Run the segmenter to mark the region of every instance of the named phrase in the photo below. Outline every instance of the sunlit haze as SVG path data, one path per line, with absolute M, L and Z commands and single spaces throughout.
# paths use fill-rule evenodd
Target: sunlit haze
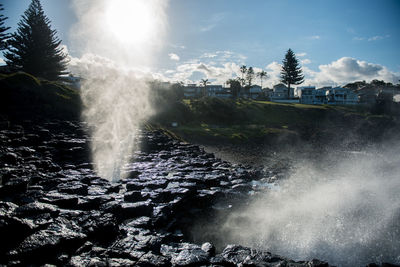
M 126 0 L 112 1 L 103 0 L 89 3 L 84 0 L 75 0 L 73 7 L 78 19 L 72 28 L 71 34 L 73 42 L 71 46 L 81 49 L 81 57 L 70 57 L 70 69 L 75 74 L 86 78 L 80 90 L 85 107 L 83 118 L 88 124 L 92 132 L 93 140 L 91 146 L 96 169 L 99 175 L 115 181 L 123 177 L 121 170 L 132 151 L 136 133 L 141 122 L 151 114 L 146 77 L 151 77 L 149 70 L 155 61 L 155 57 L 164 42 L 166 20 L 164 14 L 167 1 L 153 0 L 130 1 Z
M 147 43 L 149 40 L 151 35 L 156 31 L 151 7 L 148 2 L 123 0 L 115 0 L 113 1 L 108 1 L 106 8 L 106 23 L 109 31 L 113 32 L 118 40 L 130 44 Z

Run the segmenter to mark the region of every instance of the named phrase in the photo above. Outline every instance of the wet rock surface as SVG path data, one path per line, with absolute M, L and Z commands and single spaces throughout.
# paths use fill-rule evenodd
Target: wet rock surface
M 326 263 L 318 260 L 297 262 L 263 251 L 259 251 L 237 245 L 230 245 L 218 252 L 212 243 L 194 244 L 189 230 L 194 220 L 207 215 L 213 209 L 222 209 L 217 203 L 225 203 L 225 209 L 244 198 L 249 192 L 258 193 L 251 182 L 266 176 L 260 171 L 222 161 L 196 146 L 175 141 L 160 132 L 141 132 L 142 149 L 132 156 L 131 163 L 123 168 L 127 178 L 115 184 L 96 176 L 93 170 L 89 155 L 89 139 L 80 123 L 59 121 L 37 124 L 27 121 L 22 126 L 12 125 L 0 131 L 0 176 L 1 180 L 0 195 L 0 265 L 42 265 L 47 264 L 71 266 L 278 266 L 330 266 Z

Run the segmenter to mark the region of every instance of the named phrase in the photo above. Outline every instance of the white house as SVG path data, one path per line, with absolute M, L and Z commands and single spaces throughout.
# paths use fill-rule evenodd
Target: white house
M 307 104 L 358 104 L 358 96 L 352 89 L 338 87 L 334 88 L 330 87 L 325 87 L 317 89 L 313 86 L 305 86 L 296 88 L 301 91 L 300 103 Z
M 299 96 L 300 96 L 300 103 L 305 104 L 314 104 L 316 91 L 315 88 L 315 86 L 303 86 L 301 87 L 297 87 L 297 91 Z
M 211 93 L 209 88 L 208 90 L 209 96 L 213 96 L 219 98 L 231 98 L 232 96 L 232 94 L 230 88 L 227 88 L 220 86 L 216 87 L 212 87 L 211 89 L 212 91 Z
M 188 85 L 184 87 L 184 96 L 187 98 L 193 98 L 197 97 L 201 95 L 201 88 L 197 86 L 195 85 L 197 84 L 188 84 Z
M 281 83 L 274 86 L 273 87 L 273 91 L 271 95 L 270 96 L 271 101 L 279 100 L 288 99 L 288 88 L 283 84 Z M 293 88 L 291 88 L 289 98 L 294 98 L 294 92 Z
M 207 90 L 206 95 L 210 97 L 229 98 L 232 96 L 231 92 L 229 88 L 225 88 L 221 85 L 207 85 L 206 90 Z M 184 96 L 187 98 L 193 98 L 202 97 L 203 95 L 204 86 L 198 86 L 195 84 L 188 84 L 188 85 L 184 87 Z
M 207 85 L 207 96 L 214 97 L 218 94 L 218 93 L 223 91 L 223 89 L 222 85 Z
M 250 98 L 255 99 L 256 99 L 263 96 L 263 91 L 261 87 L 262 86 L 256 85 L 254 85 L 250 87 L 249 92 Z
M 332 88 L 330 87 L 325 87 L 317 89 L 313 86 L 304 86 L 300 87 L 297 87 L 297 91 L 299 92 L 300 98 L 300 103 L 307 104 L 326 104 L 328 101 L 326 95 L 327 91 Z
M 332 88 L 327 91 L 326 93 L 328 104 L 357 104 L 358 102 L 358 95 L 352 90 L 348 88 L 336 87 L 337 88 Z
M 331 87 L 322 87 L 324 88 L 319 88 L 315 90 L 315 93 L 314 104 L 327 104 L 328 102 L 328 100 L 326 96 L 327 92 Z

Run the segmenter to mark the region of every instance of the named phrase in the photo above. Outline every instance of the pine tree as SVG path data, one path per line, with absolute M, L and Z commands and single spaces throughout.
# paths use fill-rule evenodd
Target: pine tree
M 241 84 L 243 88 L 245 82 L 244 75 L 245 74 L 247 73 L 247 67 L 244 65 L 243 64 L 240 68 L 240 71 L 242 75 L 241 78 Z
M 5 32 L 11 28 L 9 27 L 5 27 L 4 25 L 4 21 L 8 18 L 3 16 L 5 15 L 0 14 L 0 51 L 5 49 L 7 48 L 7 44 L 6 42 L 9 37 L 9 34 Z M 0 11 L 3 11 L 4 9 L 3 7 L 2 9 L 2 4 L 0 4 Z
M 290 98 L 291 87 L 289 86 L 293 85 L 297 85 L 300 84 L 304 82 L 304 75 L 302 75 L 302 71 L 298 61 L 293 51 L 289 48 L 287 52 L 283 61 L 283 64 L 281 72 L 281 82 L 285 83 L 287 85 L 288 89 L 287 97 Z
M 9 44 L 8 50 L 4 55 L 7 63 L 12 70 L 18 70 L 26 72 L 36 76 L 51 80 L 55 80 L 61 75 L 65 73 L 67 63 L 66 59 L 67 55 L 62 50 L 60 46 L 61 42 L 56 35 L 56 30 L 51 30 L 50 21 L 45 15 L 41 5 L 40 0 L 33 0 L 18 24 L 17 32 L 13 34 L 8 42 Z

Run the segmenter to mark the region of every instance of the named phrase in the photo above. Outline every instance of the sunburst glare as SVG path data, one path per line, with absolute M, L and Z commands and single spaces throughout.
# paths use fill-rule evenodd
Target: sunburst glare
M 130 44 L 142 44 L 148 41 L 154 31 L 155 25 L 152 15 L 151 1 L 140 1 L 120 0 L 108 1 L 107 4 L 105 16 L 108 29 L 114 34 L 118 41 Z

